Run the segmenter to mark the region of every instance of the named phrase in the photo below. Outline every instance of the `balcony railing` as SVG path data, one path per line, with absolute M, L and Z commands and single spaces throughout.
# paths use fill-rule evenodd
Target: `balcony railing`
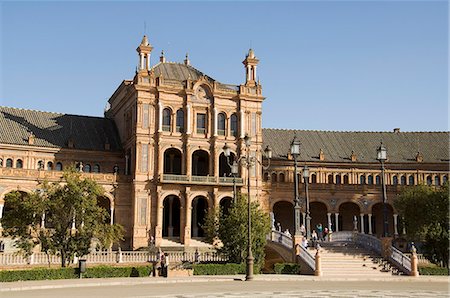
M 163 174 L 162 177 L 161 182 L 168 183 L 192 184 L 209 185 L 233 185 L 233 177 L 226 177 L 204 176 L 195 176 L 183 175 L 167 174 Z M 235 178 L 236 185 L 243 186 L 243 179 L 239 177 Z

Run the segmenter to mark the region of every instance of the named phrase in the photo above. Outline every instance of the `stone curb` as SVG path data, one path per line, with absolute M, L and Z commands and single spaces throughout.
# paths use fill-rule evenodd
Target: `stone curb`
M 104 279 L 56 280 L 34 281 L 23 281 L 7 283 L 2 283 L 0 292 L 20 291 L 46 289 L 76 288 L 81 287 L 116 286 L 144 285 L 145 284 L 168 284 L 191 283 L 218 282 L 222 282 L 245 281 L 245 277 L 241 275 L 234 275 L 230 276 L 222 276 L 208 277 L 208 276 L 173 278 L 155 278 L 151 277 L 135 278 L 112 278 Z M 396 282 L 449 282 L 449 276 L 432 276 L 409 277 L 369 278 L 343 277 L 330 277 L 304 276 L 293 276 L 285 275 L 269 276 L 255 276 L 254 281 L 269 281 L 273 282 L 280 281 L 315 281 L 319 282 L 323 281 L 361 281 Z

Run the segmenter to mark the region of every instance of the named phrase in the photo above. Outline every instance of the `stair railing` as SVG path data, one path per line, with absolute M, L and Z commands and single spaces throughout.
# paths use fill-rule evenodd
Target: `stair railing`
M 372 251 L 378 254 L 381 254 L 382 247 L 381 242 L 379 239 L 374 236 L 366 234 L 358 233 L 354 233 L 353 237 L 353 241 L 358 245 L 364 248 Z
M 408 275 L 411 275 L 411 259 L 396 248 L 393 246 L 390 247 L 389 256 L 389 261 L 395 265 L 399 270 Z

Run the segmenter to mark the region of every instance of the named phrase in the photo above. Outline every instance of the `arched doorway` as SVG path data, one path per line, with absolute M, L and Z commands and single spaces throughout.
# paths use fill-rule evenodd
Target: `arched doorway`
M 111 218 L 110 214 L 111 210 L 111 205 L 110 201 L 107 197 L 101 196 L 99 197 L 97 197 L 97 205 L 105 210 L 105 214 L 104 223 L 110 223 L 110 218 Z
M 229 210 L 231 206 L 232 202 L 232 198 L 230 197 L 225 197 L 220 200 L 220 206 L 221 210 L 224 215 L 228 215 L 229 214 Z
M 325 204 L 321 202 L 311 202 L 310 205 L 311 226 L 311 230 L 315 229 L 318 224 L 321 224 L 323 229 L 328 226 L 327 217 L 327 208 Z
M 182 157 L 181 153 L 178 149 L 174 148 L 168 148 L 164 153 L 164 174 L 168 174 L 181 175 L 182 173 Z
M 345 202 L 339 206 L 339 231 L 353 231 L 354 229 L 354 224 L 355 216 L 358 223 L 357 228 L 359 229 L 360 225 L 359 222 L 360 210 L 359 206 L 355 203 L 351 202 Z
M 26 192 L 15 190 L 12 191 L 7 193 L 6 193 L 4 197 L 3 209 L 0 218 L 1 219 L 10 214 L 12 218 L 16 218 L 14 214 L 18 214 L 18 212 L 21 212 L 20 207 L 13 203 L 15 201 L 22 201 L 26 200 L 28 195 Z
M 383 227 L 384 223 L 383 212 L 383 203 L 376 203 L 372 208 L 372 233 L 378 236 L 379 237 L 383 236 Z M 390 236 L 394 235 L 393 234 L 393 209 L 391 205 L 390 204 L 386 204 L 386 215 L 388 224 L 388 228 L 387 233 Z
M 219 157 L 219 177 L 224 177 L 231 176 L 231 168 L 228 164 L 228 162 L 226 156 L 225 157 L 224 153 L 221 153 Z M 229 159 L 230 164 L 232 164 L 235 159 L 235 154 L 231 152 Z
M 162 237 L 180 237 L 180 199 L 176 196 L 172 195 L 164 198 L 163 209 L 163 226 Z
M 209 175 L 209 155 L 206 151 L 202 150 L 198 150 L 193 153 L 192 158 L 192 175 L 195 176 L 205 176 Z
M 192 218 L 191 225 L 192 237 L 205 237 L 205 234 L 202 225 L 204 225 L 206 218 L 208 207 L 208 203 L 206 198 L 202 196 L 198 196 L 193 199 L 192 204 Z
M 293 236 L 294 232 L 294 216 L 293 203 L 286 201 L 279 201 L 274 204 L 273 209 L 274 216 L 275 220 L 275 228 L 278 229 L 278 225 L 279 223 L 283 232 L 288 228 L 290 232 Z

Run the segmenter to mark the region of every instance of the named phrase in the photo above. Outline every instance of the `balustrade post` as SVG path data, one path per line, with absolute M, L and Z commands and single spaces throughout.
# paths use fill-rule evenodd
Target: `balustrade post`
M 411 259 L 411 271 L 410 276 L 414 276 L 415 277 L 419 276 L 418 266 L 418 262 L 417 251 L 414 245 L 412 245 L 411 254 L 412 252 Z
M 322 276 L 321 265 L 320 245 L 317 245 L 317 247 L 315 257 L 315 268 L 314 275 L 317 276 Z

